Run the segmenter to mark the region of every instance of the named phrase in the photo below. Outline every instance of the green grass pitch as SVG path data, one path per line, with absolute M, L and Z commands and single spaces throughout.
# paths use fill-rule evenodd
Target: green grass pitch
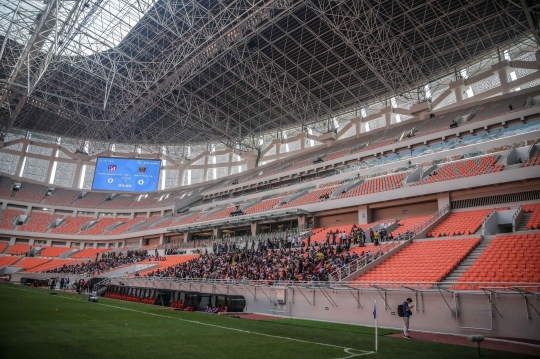
M 477 350 L 473 348 L 384 337 L 384 335 L 395 331 L 379 329 L 379 353 L 374 353 L 374 328 L 294 319 L 283 319 L 267 321 L 256 321 L 197 313 L 162 310 L 154 306 L 100 298 L 98 303 L 88 303 L 83 296 L 61 293 L 54 295 L 43 289 L 2 284 L 0 288 L 0 358 L 52 358 L 56 359 L 89 358 L 157 358 L 265 358 L 323 359 L 364 357 L 371 358 L 478 358 Z M 524 358 L 524 355 L 498 351 L 482 350 L 483 358 Z

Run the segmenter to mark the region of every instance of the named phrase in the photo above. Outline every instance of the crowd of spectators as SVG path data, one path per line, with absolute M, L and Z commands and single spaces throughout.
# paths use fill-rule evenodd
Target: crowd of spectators
M 193 278 L 239 280 L 295 281 L 328 281 L 328 274 L 358 258 L 357 253 L 349 254 L 345 243 L 334 246 L 330 245 L 315 247 L 304 247 L 297 249 L 279 247 L 281 243 L 277 241 L 268 241 L 264 244 L 252 249 L 246 244 L 244 248 L 238 248 L 233 245 L 229 246 L 225 244 L 214 253 L 202 255 L 198 258 L 163 269 L 150 272 L 147 277 L 173 277 L 185 279 Z M 274 248 L 275 244 L 279 248 Z
M 144 261 L 152 260 L 153 257 L 145 250 L 128 250 L 125 254 L 112 252 L 102 253 L 100 259 L 98 255 L 94 261 L 89 261 L 85 263 L 70 265 L 64 264 L 62 267 L 46 271 L 44 273 L 74 274 L 83 275 L 97 275 L 118 268 Z M 154 257 L 158 259 L 160 257 Z

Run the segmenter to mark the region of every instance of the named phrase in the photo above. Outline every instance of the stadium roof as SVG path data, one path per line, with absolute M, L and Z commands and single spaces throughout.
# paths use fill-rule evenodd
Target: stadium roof
M 0 12 L 0 80 L 4 89 L 1 100 L 3 125 L 83 139 L 145 144 L 179 144 L 221 141 L 232 147 L 262 134 L 294 126 L 304 126 L 427 84 L 434 79 L 458 70 L 474 59 L 532 35 L 536 19 L 520 1 L 490 0 L 439 0 L 435 1 L 375 0 L 225 0 L 221 1 L 201 0 L 83 0 L 65 1 L 3 0 Z

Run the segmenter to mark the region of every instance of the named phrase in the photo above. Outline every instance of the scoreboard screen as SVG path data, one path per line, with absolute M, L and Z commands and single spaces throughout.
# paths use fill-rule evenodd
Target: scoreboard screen
M 156 191 L 158 188 L 161 165 L 161 160 L 135 159 L 121 158 L 101 157 L 97 159 L 92 186 L 92 190 L 118 191 L 133 192 L 149 192 Z

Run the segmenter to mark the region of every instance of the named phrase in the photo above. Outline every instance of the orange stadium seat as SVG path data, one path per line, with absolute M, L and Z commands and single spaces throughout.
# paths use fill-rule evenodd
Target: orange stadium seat
M 21 261 L 13 265 L 16 267 L 21 267 L 25 271 L 29 270 L 33 268 L 41 265 L 51 261 L 51 259 L 44 258 L 30 257 L 26 257 L 21 260 Z
M 456 235 L 467 235 L 474 234 L 479 229 L 487 215 L 492 211 L 487 209 L 485 210 L 468 211 L 466 212 L 452 213 L 428 233 L 427 237 L 455 236 Z
M 47 204 L 53 206 L 69 206 L 75 201 L 76 197 L 79 193 L 78 191 L 73 191 L 59 188 L 54 191 L 52 195 L 46 196 L 42 202 L 43 204 Z
M 95 259 L 96 255 L 104 252 L 108 252 L 110 250 L 106 248 L 100 248 L 96 249 L 92 248 L 88 248 L 81 251 L 70 256 L 70 258 L 74 259 L 79 258 L 86 258 Z
M 119 196 L 115 196 L 112 200 L 109 200 L 105 201 L 98 206 L 98 208 L 103 209 L 123 209 L 128 207 L 134 202 L 135 198 L 135 196 L 131 195 L 117 195 Z
M 126 221 L 126 218 L 113 218 L 106 217 L 99 219 L 96 223 L 89 228 L 80 232 L 79 234 L 82 235 L 96 235 L 100 234 L 104 231 L 109 227 L 115 223 L 124 222 Z
M 7 267 L 12 265 L 21 259 L 23 257 L 17 256 L 0 256 L 0 268 Z
M 31 245 L 22 243 L 17 243 L 10 247 L 6 254 L 10 254 L 21 255 L 27 253 L 32 247 Z
M 1 241 L 0 242 L 0 254 L 2 254 L 9 245 L 9 242 Z
M 489 245 L 480 256 L 462 276 L 458 280 L 458 282 L 490 282 L 521 283 L 532 282 L 536 283 L 540 282 L 540 232 L 535 234 L 513 235 L 501 235 L 496 237 Z M 455 289 L 467 290 L 470 289 L 478 289 L 478 285 L 468 284 L 458 284 Z
M 410 230 L 411 230 L 420 224 L 428 218 L 430 216 L 420 216 L 418 217 L 414 217 L 401 219 L 398 224 L 399 227 L 391 233 L 395 237 L 396 237 Z
M 107 194 L 101 193 L 92 192 L 88 192 L 85 196 L 84 198 L 80 198 L 75 201 L 72 205 L 73 207 L 88 208 L 95 208 L 105 201 Z
M 158 268 L 155 268 L 145 271 L 138 273 L 142 276 L 158 269 L 162 269 L 186 262 L 192 259 L 198 258 L 199 257 L 198 253 L 193 255 L 170 255 L 164 256 L 165 260 L 155 261 L 147 261 L 139 262 L 139 264 L 149 263 L 154 264 L 159 264 Z
M 18 230 L 22 231 L 33 232 L 45 232 L 49 229 L 49 225 L 56 219 L 62 218 L 62 215 L 52 215 L 47 213 L 37 212 L 29 212 L 27 223 L 19 226 Z
M 67 216 L 64 221 L 60 225 L 60 226 L 52 229 L 50 233 L 59 234 L 75 234 L 79 232 L 81 227 L 86 223 L 91 221 L 96 220 L 96 218 L 83 216 L 79 217 Z
M 58 257 L 62 254 L 72 249 L 73 248 L 63 247 L 54 247 L 46 246 L 48 247 L 44 247 L 44 249 L 39 252 L 39 256 L 42 257 Z
M 522 205 L 524 212 L 528 213 L 532 213 L 532 215 L 529 219 L 525 227 L 529 230 L 533 230 L 540 229 L 540 204 L 533 204 L 529 205 Z
M 30 272 L 43 272 L 59 268 L 65 265 L 73 265 L 80 264 L 87 261 L 88 260 L 83 260 L 63 259 L 55 259 L 48 262 L 44 263 L 29 270 L 27 271 Z
M 34 184 L 23 182 L 21 185 L 20 190 L 16 192 L 14 198 L 18 201 L 22 202 L 37 203 L 41 202 L 45 196 L 48 187 L 42 185 Z
M 376 193 L 397 189 L 403 187 L 403 180 L 406 174 L 407 173 L 400 173 L 396 174 L 387 176 L 383 176 L 372 179 L 367 180 L 359 186 L 358 186 L 347 192 L 339 195 L 338 198 L 345 198 Z
M 138 218 L 133 218 L 126 221 L 126 222 L 119 226 L 113 229 L 103 233 L 101 234 L 105 235 L 115 235 L 119 234 L 124 233 L 130 228 L 138 223 L 145 221 L 148 218 L 144 217 L 136 217 Z
M 24 212 L 17 210 L 10 209 L 0 210 L 0 229 L 11 230 L 15 228 L 15 219 L 20 215 L 24 213 Z
M 479 238 L 434 240 L 412 243 L 399 252 L 366 273 L 355 279 L 355 281 L 372 283 L 377 282 L 390 282 L 415 283 L 426 282 L 431 283 L 438 282 L 448 275 L 469 252 L 480 242 Z
M 443 165 L 436 170 L 436 174 L 424 178 L 413 184 L 414 186 L 463 178 L 475 176 L 490 173 L 500 172 L 504 166 L 503 164 L 495 165 L 495 163 L 499 156 L 484 156 L 484 157 L 460 161 Z

